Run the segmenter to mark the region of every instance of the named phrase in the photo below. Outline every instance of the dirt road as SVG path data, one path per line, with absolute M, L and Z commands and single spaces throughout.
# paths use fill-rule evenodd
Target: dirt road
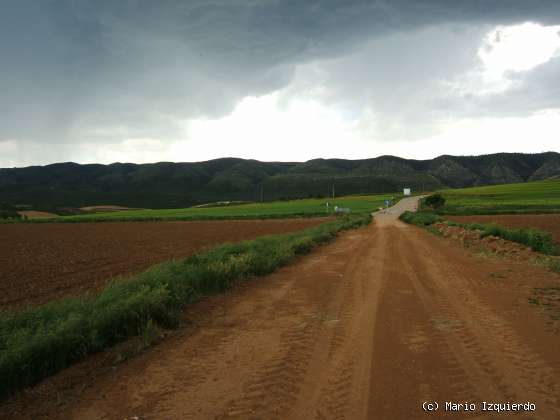
M 529 402 L 535 404 L 536 411 L 517 414 L 518 419 L 560 419 L 560 335 L 547 329 L 547 317 L 526 301 L 533 286 L 558 283 L 558 276 L 536 267 L 474 255 L 457 244 L 397 221 L 398 212 L 415 205 L 414 199 L 405 199 L 387 214 L 378 214 L 372 226 L 343 234 L 339 239 L 269 276 L 253 280 L 232 291 L 193 306 L 184 316 L 192 324 L 188 331 L 173 336 L 148 351 L 83 385 L 84 390 L 55 404 L 34 402 L 20 417 L 99 419 L 417 419 L 429 418 L 470 419 L 510 418 L 517 413 L 482 411 L 482 403 Z M 476 411 L 445 412 L 445 403 L 476 403 Z M 430 414 L 422 410 L 423 402 L 438 402 L 439 410 Z

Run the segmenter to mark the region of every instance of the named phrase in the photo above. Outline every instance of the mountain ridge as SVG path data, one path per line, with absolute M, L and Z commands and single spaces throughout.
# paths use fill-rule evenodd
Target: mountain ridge
M 103 203 L 133 207 L 156 208 L 184 207 L 217 201 L 259 201 L 262 193 L 265 200 L 329 196 L 334 185 L 336 195 L 400 191 L 405 185 L 416 190 L 427 190 L 520 182 L 560 177 L 560 152 L 545 152 L 535 154 L 508 153 L 474 156 L 462 156 L 442 155 L 432 159 L 418 160 L 385 155 L 374 158 L 353 160 L 339 159 L 314 159 L 304 162 L 263 162 L 256 160 L 229 157 L 200 162 L 163 162 L 143 164 L 126 163 L 98 164 L 80 164 L 72 162 L 55 163 L 50 165 L 0 169 L 0 202 L 29 205 L 35 209 L 50 210 L 59 207 L 81 207 Z

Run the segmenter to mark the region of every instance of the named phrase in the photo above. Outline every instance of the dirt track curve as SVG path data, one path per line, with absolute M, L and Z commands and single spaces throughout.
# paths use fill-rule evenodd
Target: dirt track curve
M 470 419 L 510 418 L 514 413 L 498 414 L 480 411 L 482 402 L 533 402 L 537 410 L 515 416 L 520 419 L 560 419 L 560 335 L 547 329 L 546 317 L 526 302 L 532 286 L 557 281 L 557 276 L 535 267 L 475 256 L 457 244 L 396 220 L 400 211 L 415 206 L 414 198 L 402 200 L 390 213 L 377 215 L 372 226 L 343 234 L 340 238 L 267 277 L 250 281 L 234 290 L 191 307 L 185 316 L 192 324 L 188 333 L 178 334 L 94 380 L 72 401 L 61 402 L 55 412 L 42 413 L 52 418 L 101 419 L 417 419 L 429 418 Z M 477 403 L 477 412 L 445 412 L 441 406 L 445 401 Z M 440 410 L 430 415 L 421 409 L 423 402 L 439 402 Z

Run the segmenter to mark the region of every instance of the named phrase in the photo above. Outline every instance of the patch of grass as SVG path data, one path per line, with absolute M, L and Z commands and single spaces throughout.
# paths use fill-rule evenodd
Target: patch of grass
M 545 314 L 549 317 L 553 326 L 553 332 L 559 332 L 560 330 L 557 326 L 560 321 L 560 287 L 550 286 L 552 287 L 534 288 L 532 297 L 528 298 L 528 302 L 533 305 L 540 307 Z
M 423 227 L 431 225 L 442 220 L 441 216 L 438 215 L 430 211 L 423 211 L 413 212 L 407 211 L 399 216 L 399 219 L 407 223 L 412 224 Z
M 340 217 L 335 220 L 300 232 L 262 237 L 254 240 L 222 245 L 208 252 L 191 256 L 184 260 L 160 264 L 132 277 L 113 282 L 98 295 L 79 298 L 68 298 L 52 302 L 46 305 L 21 311 L 0 313 L 0 396 L 5 396 L 58 371 L 83 358 L 88 354 L 100 351 L 127 338 L 140 335 L 144 343 L 150 343 L 158 335 L 156 326 L 173 327 L 178 321 L 178 315 L 185 306 L 207 295 L 224 291 L 247 277 L 267 274 L 290 261 L 296 256 L 310 251 L 314 246 L 332 239 L 339 231 L 359 227 L 370 222 L 371 216 L 362 214 Z
M 209 220 L 254 219 L 267 219 L 297 217 L 312 217 L 331 216 L 335 214 L 334 210 L 335 206 L 350 208 L 352 213 L 371 212 L 383 206 L 386 199 L 394 199 L 395 203 L 403 194 L 378 194 L 376 195 L 367 195 L 338 197 L 334 199 L 309 199 L 246 204 L 211 207 L 195 207 L 179 209 L 141 210 L 132 210 L 82 215 L 64 216 L 53 218 L 31 219 L 26 222 L 33 223 L 64 223 L 136 221 L 176 221 Z M 328 210 L 326 205 L 327 201 L 329 205 Z
M 445 205 L 437 210 L 438 214 L 468 215 L 489 214 L 560 213 L 560 179 L 542 181 L 468 188 L 442 190 L 438 192 L 445 198 Z
M 150 317 L 141 332 L 141 337 L 142 343 L 144 347 L 148 347 L 158 341 L 161 335 L 161 328 Z
M 551 260 L 548 265 L 548 266 L 550 270 L 555 272 L 560 273 L 560 260 Z
M 144 326 L 139 331 L 138 336 L 124 342 L 116 344 L 112 350 L 114 351 L 114 364 L 119 364 L 141 353 L 148 348 L 159 342 L 164 335 L 163 330 L 160 326 L 150 318 Z
M 428 231 L 434 235 L 438 236 L 443 237 L 443 233 L 434 226 L 433 225 L 429 225 L 425 227 L 427 231 Z

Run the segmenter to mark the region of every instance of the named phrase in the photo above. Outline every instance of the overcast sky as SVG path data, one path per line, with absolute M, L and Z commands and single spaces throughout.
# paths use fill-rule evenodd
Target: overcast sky
M 0 167 L 38 165 L 66 161 L 85 163 L 195 161 L 231 156 L 264 160 L 301 161 L 322 157 L 361 159 L 387 154 L 420 159 L 446 154 L 560 151 L 560 1 L 556 0 L 368 0 L 120 0 L 0 0 Z

